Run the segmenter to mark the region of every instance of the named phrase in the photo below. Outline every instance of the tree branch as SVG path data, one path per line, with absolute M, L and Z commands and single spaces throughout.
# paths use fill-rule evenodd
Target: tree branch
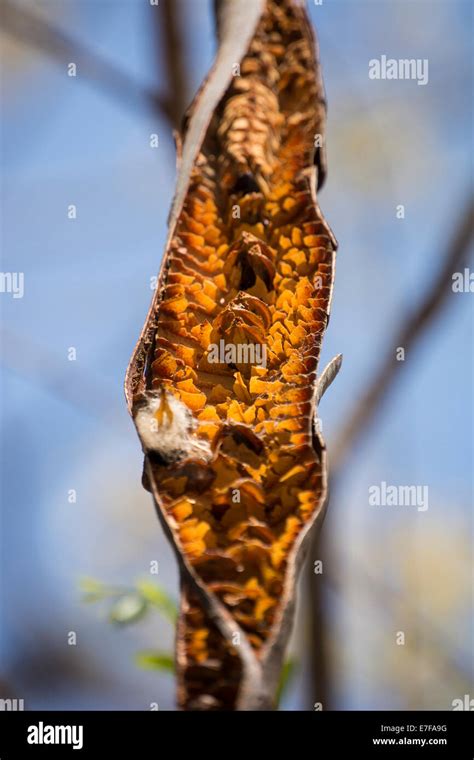
M 189 82 L 185 60 L 185 49 L 186 49 L 182 19 L 184 15 L 184 6 L 182 0 L 165 0 L 162 6 L 162 12 L 158 15 L 153 8 L 149 7 L 153 15 L 157 54 L 161 51 L 159 47 L 163 47 L 163 56 L 166 69 L 166 80 L 168 84 L 168 99 L 169 117 L 176 128 L 180 127 L 182 118 L 188 104 Z M 160 66 L 162 62 L 160 54 L 158 62 Z
M 394 337 L 389 343 L 389 350 L 362 397 L 357 396 L 357 401 L 352 412 L 336 437 L 331 458 L 333 481 L 354 449 L 354 442 L 367 432 L 375 417 L 392 388 L 399 375 L 399 371 L 405 362 L 397 361 L 395 347 L 403 347 L 408 358 L 410 351 L 426 332 L 447 304 L 449 295 L 453 293 L 451 286 L 453 273 L 463 267 L 466 261 L 469 247 L 474 231 L 474 198 L 471 197 L 462 212 L 449 241 L 438 273 L 418 306 L 401 324 Z
M 395 347 L 402 346 L 407 354 L 429 329 L 448 302 L 448 296 L 451 292 L 452 274 L 465 264 L 474 229 L 474 198 L 470 197 L 453 231 L 442 260 L 440 269 L 417 308 L 402 322 L 390 343 L 390 348 L 361 399 L 357 396 L 357 403 L 336 439 L 330 461 L 331 494 L 335 492 L 343 469 L 354 449 L 356 441 L 366 434 L 399 376 L 399 370 L 404 363 L 396 360 Z M 326 710 L 330 704 L 329 655 L 325 648 L 325 639 L 323 633 L 325 629 L 322 576 L 314 576 L 313 563 L 309 560 L 306 575 L 306 591 L 309 608 L 311 644 L 309 651 L 309 664 L 311 675 L 311 703 L 322 702 Z M 324 532 L 313 544 L 310 559 L 319 559 L 325 565 Z
M 126 106 L 145 108 L 161 114 L 174 124 L 175 112 L 174 99 L 162 96 L 155 91 L 144 87 L 126 72 L 118 68 L 104 58 L 38 15 L 20 7 L 10 0 L 3 0 L 0 18 L 2 28 L 6 33 L 20 41 L 34 47 L 65 65 L 71 62 L 75 62 L 80 75 Z

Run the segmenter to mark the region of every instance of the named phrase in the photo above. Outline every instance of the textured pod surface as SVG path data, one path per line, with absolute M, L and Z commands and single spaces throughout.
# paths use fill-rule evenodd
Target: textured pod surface
M 326 499 L 326 459 L 323 441 L 317 431 L 317 363 L 330 308 L 336 243 L 316 203 L 316 184 L 321 183 L 324 163 L 320 147 L 324 128 L 325 106 L 313 36 L 304 8 L 295 0 L 267 0 L 254 20 L 253 34 L 209 116 L 177 206 L 176 201 L 158 290 L 129 369 L 125 391 L 146 456 L 143 482 L 153 493 L 161 517 L 180 562 L 182 582 L 181 614 L 177 632 L 178 702 L 183 709 L 259 709 L 271 707 L 293 611 L 296 576 L 310 529 L 322 514 Z M 212 72 L 191 110 L 188 137 L 213 80 Z

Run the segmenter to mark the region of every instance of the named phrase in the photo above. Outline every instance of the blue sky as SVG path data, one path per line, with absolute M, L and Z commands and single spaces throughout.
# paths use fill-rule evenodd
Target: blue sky
M 5 335 L 2 370 L 3 488 L 3 601 L 6 612 L 2 641 L 6 673 L 32 707 L 132 707 L 149 702 L 157 691 L 163 707 L 172 707 L 172 681 L 136 670 L 131 657 L 139 646 L 171 645 L 172 633 L 159 620 L 126 632 L 112 631 L 96 610 L 79 602 L 76 579 L 85 574 L 124 583 L 145 572 L 150 558 L 159 555 L 163 583 L 176 595 L 176 575 L 171 555 L 140 482 L 142 456 L 123 401 L 123 375 L 151 299 L 149 280 L 159 269 L 174 181 L 174 148 L 169 126 L 144 108 L 127 107 L 79 76 L 70 79 L 59 63 L 22 45 L 10 43 L 2 77 L 5 117 L 2 135 L 2 270 L 25 272 L 25 298 L 0 297 Z M 328 448 L 390 343 L 402 315 L 414 307 L 434 276 L 472 179 L 472 5 L 461 0 L 359 2 L 341 0 L 308 6 L 318 30 L 329 107 L 328 128 L 329 177 L 319 202 L 340 244 L 332 318 L 324 343 L 323 363 L 337 353 L 344 353 L 343 369 L 320 406 Z M 382 576 L 396 574 L 400 557 L 376 557 L 373 548 L 388 541 L 392 534 L 409 535 L 415 552 L 430 542 L 431 530 L 444 526 L 447 555 L 454 551 L 459 534 L 472 535 L 473 457 L 472 375 L 472 294 L 450 294 L 445 312 L 408 359 L 396 387 L 371 433 L 357 446 L 325 525 L 329 544 L 341 558 L 357 553 Z M 68 32 L 146 85 L 165 91 L 162 69 L 157 63 L 147 4 L 136 0 L 55 3 L 44 0 L 37 7 Z M 345 680 L 337 689 L 338 707 L 403 704 L 403 696 L 367 673 L 372 649 L 349 604 L 333 603 L 330 617 L 348 662 Z M 215 50 L 209 4 L 203 0 L 187 1 L 183 17 L 191 92 L 200 84 Z M 404 484 L 429 484 L 431 508 L 425 516 L 371 511 L 366 500 L 369 485 L 383 481 Z M 429 59 L 430 81 L 425 88 L 412 81 L 370 81 L 367 61 L 381 55 Z M 29 659 L 44 664 L 43 645 L 56 657 L 57 677 L 27 675 Z M 65 646 L 65 631 L 81 630 L 77 653 Z M 78 502 L 72 509 L 66 498 L 68 488 L 77 488 Z M 395 218 L 395 207 L 402 202 L 407 210 L 404 221 Z M 152 131 L 161 137 L 157 151 L 148 146 Z M 287 706 L 306 706 L 296 690 Z M 67 206 L 77 205 L 77 220 L 67 219 Z M 464 637 L 464 657 L 472 657 L 472 644 Z M 379 610 L 370 608 L 369 620 L 376 628 Z M 77 349 L 77 362 L 67 361 L 70 346 Z M 419 593 L 437 595 L 433 584 Z

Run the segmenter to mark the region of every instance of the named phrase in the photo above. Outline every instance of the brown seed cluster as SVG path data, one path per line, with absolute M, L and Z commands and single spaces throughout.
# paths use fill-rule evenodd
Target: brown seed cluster
M 158 308 L 150 386 L 172 393 L 191 411 L 197 427 L 194 434 L 210 446 L 211 459 L 185 457 L 173 462 L 155 462 L 152 468 L 162 502 L 178 533 L 181 549 L 202 579 L 227 608 L 256 652 L 260 653 L 273 632 L 283 588 L 288 554 L 301 530 L 320 503 L 321 474 L 311 430 L 312 402 L 321 339 L 326 327 L 332 278 L 333 241 L 313 199 L 308 179 L 321 118 L 312 41 L 303 31 L 291 0 L 269 2 L 248 50 L 212 121 L 193 172 L 187 197 L 172 241 L 161 301 Z M 241 669 L 239 658 L 207 618 L 197 599 L 185 588 L 178 640 L 181 706 L 188 709 L 231 709 L 237 697 Z M 234 355 L 213 359 L 212 346 L 241 347 Z

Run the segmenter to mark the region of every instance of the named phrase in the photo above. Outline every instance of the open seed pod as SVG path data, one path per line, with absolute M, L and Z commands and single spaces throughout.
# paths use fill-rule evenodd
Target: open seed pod
M 225 0 L 217 4 L 219 50 L 215 64 L 189 111 L 180 160 L 177 189 L 169 220 L 169 234 L 156 292 L 126 377 L 126 398 L 145 452 L 144 485 L 152 492 L 160 519 L 176 552 L 181 572 L 181 607 L 176 648 L 179 706 L 184 709 L 217 710 L 272 709 L 294 611 L 296 579 L 311 532 L 322 519 L 327 495 L 327 467 L 325 447 L 317 425 L 318 401 L 341 364 L 338 356 L 321 376 L 316 376 L 321 343 L 327 324 L 333 283 L 336 242 L 315 200 L 325 172 L 324 145 L 325 100 L 312 30 L 303 5 L 297 0 Z

